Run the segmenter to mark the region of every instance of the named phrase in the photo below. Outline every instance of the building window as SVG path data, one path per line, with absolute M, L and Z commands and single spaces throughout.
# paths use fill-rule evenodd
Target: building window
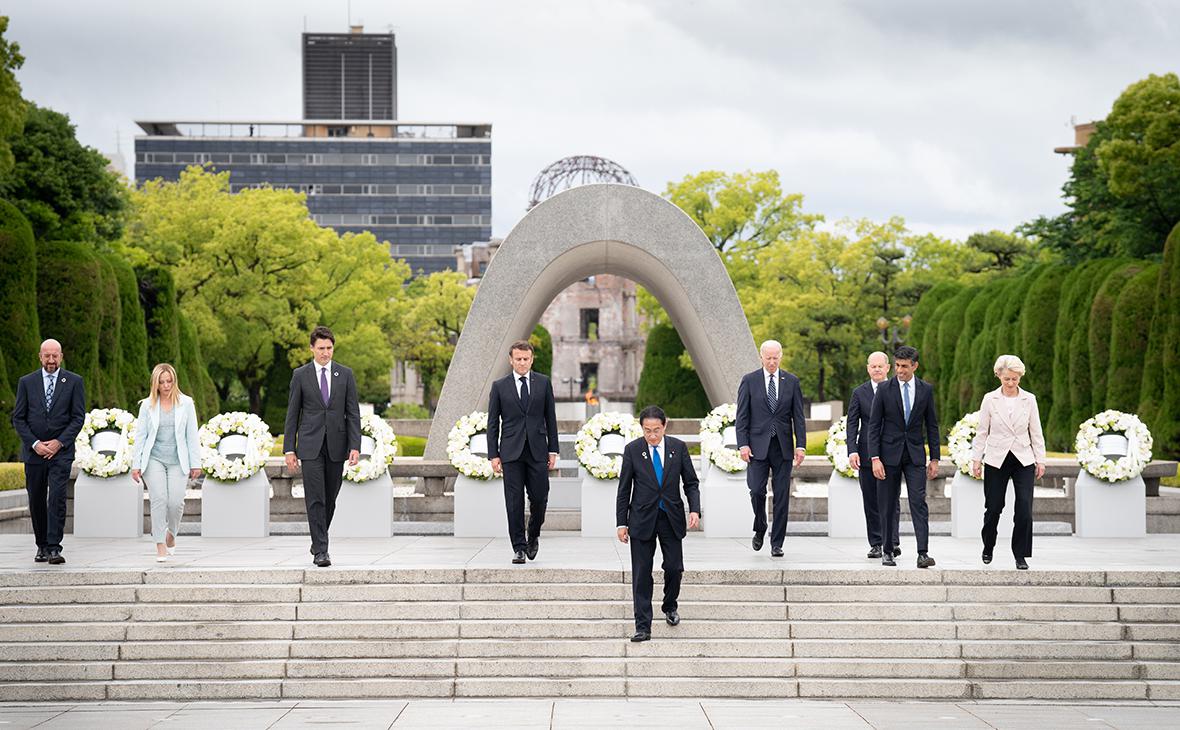
M 598 340 L 599 314 L 599 308 L 589 309 L 584 308 L 580 310 L 580 339 L 585 340 Z

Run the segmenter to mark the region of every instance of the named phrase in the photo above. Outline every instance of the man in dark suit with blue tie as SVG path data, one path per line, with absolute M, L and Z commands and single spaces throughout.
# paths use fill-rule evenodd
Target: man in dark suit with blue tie
M 653 565 L 657 540 L 663 557 L 664 595 L 661 609 L 669 626 L 679 625 L 678 599 L 684 567 L 682 545 L 687 530 L 698 527 L 701 512 L 698 479 L 686 444 L 681 440 L 665 435 L 666 415 L 658 406 L 647 406 L 639 417 L 644 436 L 627 444 L 622 457 L 616 506 L 618 540 L 630 544 L 634 613 L 636 631 L 630 641 L 641 642 L 650 640 L 652 619 Z M 681 498 L 681 484 L 688 503 L 688 518 L 686 523 L 684 502 Z
M 514 551 L 513 564 L 522 564 L 537 557 L 539 549 L 539 534 L 544 521 L 549 491 L 549 471 L 556 466 L 559 447 L 554 393 L 549 378 L 531 370 L 535 348 L 527 341 L 521 340 L 511 344 L 509 356 L 512 373 L 494 382 L 489 395 L 487 442 L 492 469 L 503 477 L 509 536 Z M 524 514 L 524 498 L 526 491 L 529 499 L 529 519 L 526 533 Z
M 878 482 L 878 508 L 880 515 L 883 546 L 882 565 L 895 566 L 892 549 L 900 543 L 895 521 L 902 477 L 906 480 L 908 500 L 917 543 L 917 568 L 928 568 L 936 563 L 928 554 L 928 509 L 925 497 L 927 479 L 936 477 L 940 455 L 939 434 L 932 385 L 915 377 L 918 361 L 918 350 L 905 344 L 894 351 L 895 377 L 880 386 L 873 402 L 869 425 L 869 454 L 872 461 L 872 471 Z M 930 458 L 928 463 L 924 445 L 928 445 Z
M 66 516 L 67 488 L 75 450 L 75 440 L 85 422 L 85 396 L 83 378 L 61 367 L 63 357 L 60 342 L 48 338 L 42 344 L 38 355 L 43 367 L 19 379 L 11 422 L 21 440 L 20 459 L 24 463 L 30 515 L 37 547 L 34 561 L 58 565 L 66 562 L 62 554 L 62 541 Z
M 857 471 L 862 494 L 862 500 L 866 523 L 866 530 L 870 548 L 866 557 L 879 560 L 882 556 L 882 537 L 878 504 L 877 481 L 872 473 L 868 448 L 868 426 L 874 398 L 879 386 L 887 380 L 889 368 L 888 356 L 883 352 L 877 351 L 868 355 L 867 368 L 870 379 L 856 388 L 850 397 L 846 433 L 846 441 L 850 465 Z M 901 549 L 894 546 L 893 557 L 900 556 Z M 896 516 L 899 521 L 899 508 Z
M 782 557 L 789 511 L 790 481 L 792 467 L 802 464 L 806 445 L 806 431 L 801 390 L 798 378 L 781 370 L 782 346 L 777 341 L 768 340 L 759 348 L 763 367 L 743 377 L 737 393 L 735 430 L 741 458 L 748 463 L 747 482 L 754 514 L 752 546 L 755 551 L 761 550 L 767 528 L 766 513 L 766 494 L 768 477 L 772 480 L 773 518 L 771 525 L 771 557 Z

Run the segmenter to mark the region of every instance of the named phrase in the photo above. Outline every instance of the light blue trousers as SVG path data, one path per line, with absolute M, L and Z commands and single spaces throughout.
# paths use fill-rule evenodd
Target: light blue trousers
M 188 480 L 188 475 L 179 464 L 164 464 L 151 458 L 143 473 L 143 477 L 149 492 L 152 535 L 155 543 L 164 543 L 166 532 L 176 537 L 184 509 L 185 492 Z

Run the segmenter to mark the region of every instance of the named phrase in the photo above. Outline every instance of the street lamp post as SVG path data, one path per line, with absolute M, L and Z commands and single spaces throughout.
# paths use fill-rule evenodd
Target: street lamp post
M 899 323 L 893 323 L 884 316 L 879 317 L 876 321 L 884 347 L 891 352 L 904 343 L 912 322 L 912 316 L 908 314 L 900 318 Z

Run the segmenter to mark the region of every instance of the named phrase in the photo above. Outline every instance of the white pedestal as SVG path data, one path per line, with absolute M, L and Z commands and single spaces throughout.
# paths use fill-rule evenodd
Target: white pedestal
M 456 479 L 454 486 L 454 537 L 479 537 L 508 538 L 507 514 L 505 505 L 503 480 L 499 478 L 491 480 L 477 480 L 460 474 Z
M 828 536 L 838 538 L 865 538 L 867 534 L 863 501 L 859 480 L 841 475 L 833 469 L 828 485 L 827 511 L 828 517 Z
M 581 536 L 586 537 L 613 537 L 617 536 L 616 508 L 618 489 L 618 479 L 599 479 L 591 476 L 582 470 L 580 511 L 581 517 Z
M 1075 534 L 1079 537 L 1144 537 L 1146 533 L 1146 490 L 1142 477 L 1112 483 L 1100 480 L 1081 470 L 1074 486 L 1075 510 Z
M 951 484 L 952 538 L 980 538 L 984 520 L 985 504 L 984 482 L 957 471 Z M 997 543 L 1002 538 L 1010 538 L 1014 528 L 1013 520 L 1015 505 L 1014 485 L 1010 480 L 1006 488 L 1005 503 L 997 529 Z
M 144 511 L 143 500 L 144 486 L 131 478 L 130 473 L 106 478 L 95 477 L 79 471 L 74 488 L 73 535 L 77 537 L 140 538 L 143 533 Z
M 202 485 L 201 532 L 202 537 L 265 537 L 269 536 L 271 486 L 264 469 L 243 481 L 228 482 L 206 477 Z
M 377 478 L 363 482 L 352 482 L 346 479 L 342 482 L 330 530 L 331 537 L 392 537 L 393 507 L 393 482 L 387 471 Z
M 712 465 L 708 465 L 700 485 L 702 506 L 702 525 L 705 536 L 710 538 L 719 537 L 723 538 L 748 537 L 752 535 L 753 516 L 746 479 L 746 470 L 734 473 L 728 473 Z

